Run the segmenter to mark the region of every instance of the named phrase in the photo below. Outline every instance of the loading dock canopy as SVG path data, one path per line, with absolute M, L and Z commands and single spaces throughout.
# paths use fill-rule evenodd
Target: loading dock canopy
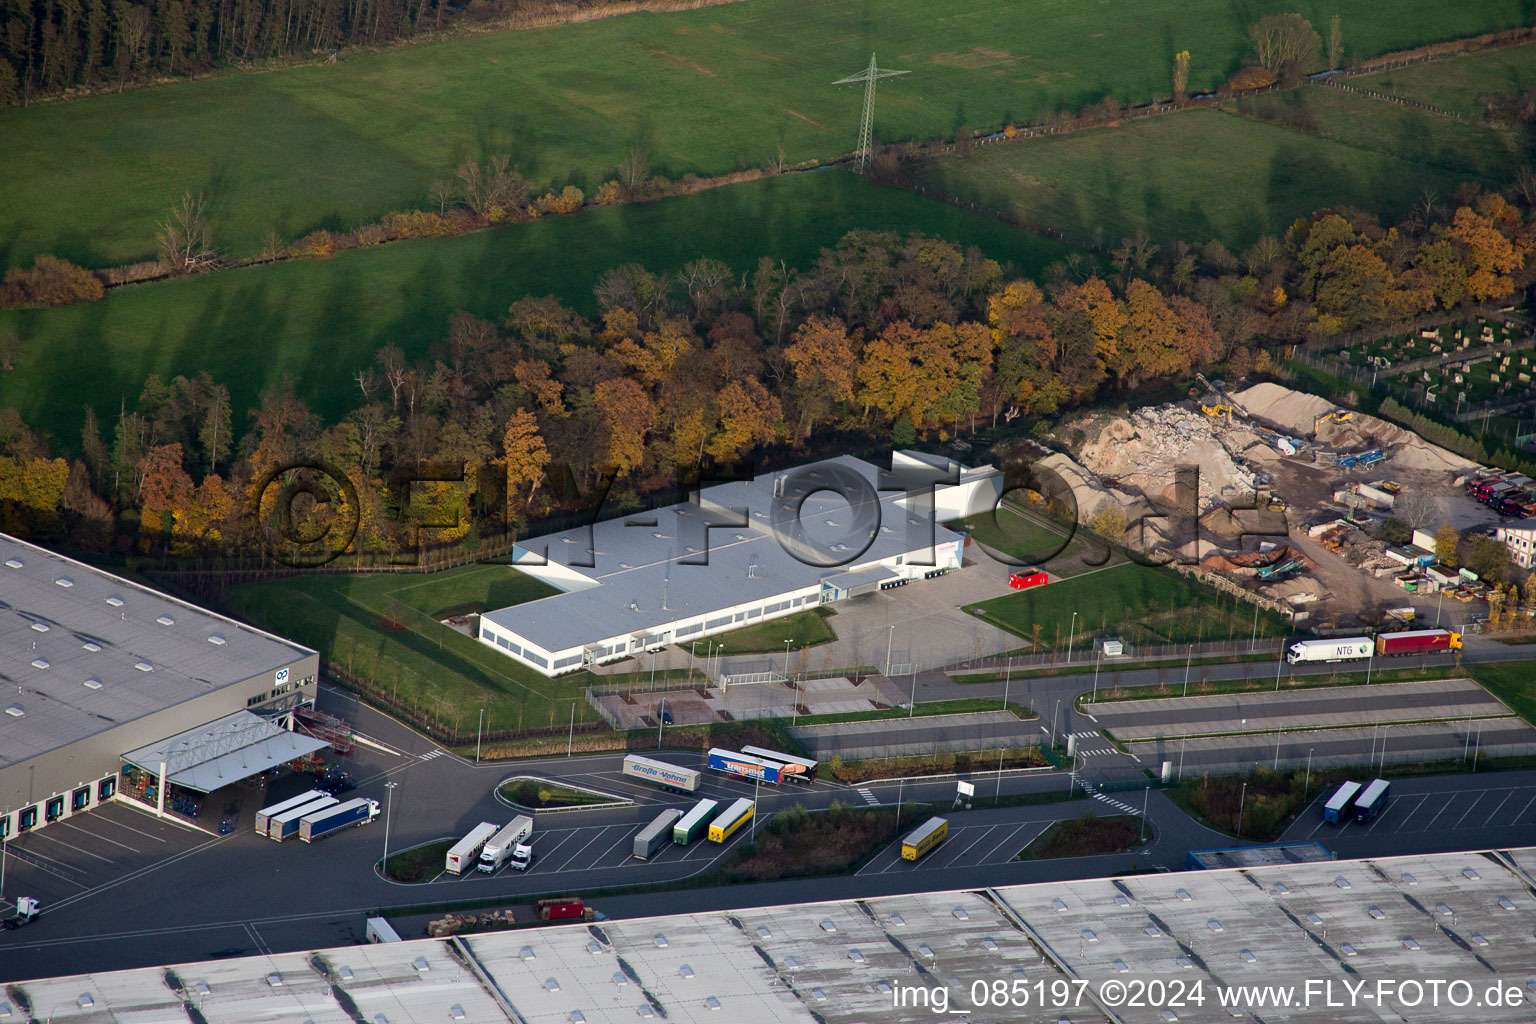
M 866 569 L 837 573 L 821 578 L 822 587 L 844 592 L 848 598 L 875 592 L 881 583 L 901 578 L 900 573 L 883 566 L 875 566 Z
M 181 733 L 122 755 L 125 762 L 158 776 L 163 761 L 169 782 L 188 789 L 206 793 L 326 747 L 328 742 L 306 735 L 288 731 L 249 711 L 239 711 L 208 724 Z

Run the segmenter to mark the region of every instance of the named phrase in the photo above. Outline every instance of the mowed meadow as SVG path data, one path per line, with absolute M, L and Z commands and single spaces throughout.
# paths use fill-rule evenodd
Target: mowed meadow
M 764 255 L 802 268 L 853 228 L 872 227 L 933 235 L 982 251 L 1021 274 L 1032 275 L 1070 251 L 1062 244 L 835 169 L 776 177 L 655 202 L 599 209 L 466 235 L 345 251 L 328 260 L 298 260 L 111 290 L 103 301 L 61 308 L 0 312 L 0 333 L 15 333 L 24 343 L 13 372 L 0 374 L 0 408 L 17 408 L 28 423 L 70 448 L 77 443 L 87 403 L 105 418 L 115 417 L 121 398 L 133 404 L 148 374 L 192 376 L 205 369 L 230 388 L 233 408 L 240 414 L 256 405 L 260 391 L 293 373 L 298 395 L 329 420 L 346 413 L 356 398 L 354 371 L 371 365 L 379 347 L 396 343 L 414 360 L 447 333 L 448 316 L 459 309 L 497 320 L 521 296 L 553 294 L 585 314 L 598 313 L 592 287 L 604 272 L 624 262 L 638 262 L 659 273 L 706 255 L 726 262 L 739 273 L 751 271 Z
M 829 83 L 863 68 L 874 50 L 884 65 L 913 73 L 882 85 L 876 123 L 887 141 L 951 135 L 958 126 L 1000 126 L 1115 95 L 1127 103 L 1167 95 L 1174 51 L 1192 51 L 1191 90 L 1214 87 L 1243 62 L 1247 26 L 1268 12 L 1299 11 L 1323 31 L 1332 13 L 1341 14 L 1347 55 L 1363 56 L 1524 23 L 1525 5 L 1516 0 L 1451 5 L 1435 0 L 1231 3 L 1207 0 L 1042 0 L 1026 5 L 999 0 L 937 5 L 917 0 L 751 0 L 687 13 L 635 14 L 567 26 L 459 37 L 260 74 L 227 73 L 212 78 L 3 112 L 0 127 L 7 181 L 0 193 L 0 267 L 15 266 L 48 251 L 93 268 L 151 258 L 158 224 L 184 191 L 207 197 L 214 243 L 233 257 L 254 254 L 269 231 L 289 241 L 316 229 L 350 229 L 397 208 L 427 206 L 430 185 L 464 160 L 506 153 L 537 188 L 573 183 L 590 191 L 614 172 L 632 145 L 648 153 L 654 173 L 675 177 L 766 165 L 782 149 L 789 162 L 832 159 L 853 148 L 861 90 Z

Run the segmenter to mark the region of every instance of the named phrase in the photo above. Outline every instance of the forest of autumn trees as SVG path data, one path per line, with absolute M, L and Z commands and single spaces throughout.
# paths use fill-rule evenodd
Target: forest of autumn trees
M 464 16 L 480 18 L 553 6 L 556 0 L 479 0 L 473 3 L 442 0 L 109 0 L 0 0 L 0 108 L 44 94 L 61 92 L 72 87 L 118 88 L 140 77 L 191 74 L 223 64 L 356 45 L 372 45 L 443 27 L 447 19 Z
M 1536 237 L 1532 216 L 1496 194 L 1466 194 L 1445 209 L 1427 200 L 1411 220 L 1384 230 L 1366 213 L 1324 210 L 1236 255 L 1218 243 L 1161 250 L 1144 238 L 1128 239 L 1102 267 L 1081 256 L 1053 266 L 1041 282 L 1019 279 L 980 252 L 928 237 L 853 231 L 806 268 L 766 260 L 742 278 L 708 258 L 660 276 L 632 263 L 608 272 L 594 291 L 600 316 L 588 319 L 550 297 L 522 297 L 494 321 L 456 312 L 441 339 L 417 359 L 390 345 L 353 375 L 353 409 L 335 422 L 325 422 L 298 398 L 291 379 L 263 393 L 256 409 L 234 409 L 227 386 L 208 377 L 148 380 L 135 406 L 105 425 L 88 408 L 74 458 L 63 457 L 12 410 L 0 410 L 0 529 L 101 549 L 208 556 L 259 549 L 253 503 L 279 467 L 316 459 L 344 474 L 355 490 L 358 553 L 396 551 L 411 521 L 454 524 L 429 535 L 438 544 L 526 528 L 543 517 L 580 508 L 600 479 L 616 481 L 610 507 L 641 504 L 698 468 L 767 457 L 782 462 L 927 438 L 941 440 L 1004 423 L 1023 430 L 1072 406 L 1128 396 L 1144 384 L 1180 379 L 1196 368 L 1223 363 L 1234 378 L 1268 365 L 1267 346 L 1376 323 L 1405 324 L 1420 313 L 1510 297 L 1530 283 L 1529 259 Z

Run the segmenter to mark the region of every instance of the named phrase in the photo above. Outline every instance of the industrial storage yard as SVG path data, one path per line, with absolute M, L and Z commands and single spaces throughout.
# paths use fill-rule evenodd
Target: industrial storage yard
M 1202 565 L 1291 610 L 1295 620 L 1321 632 L 1380 626 L 1392 618 L 1388 612 L 1416 604 L 1398 577 L 1415 564 L 1372 537 L 1373 527 L 1392 515 L 1418 531 L 1416 545 L 1446 525 L 1468 536 L 1501 521 L 1497 514 L 1468 496 L 1461 484 L 1480 467 L 1395 424 L 1274 383 L 1263 383 L 1229 394 L 1217 384 L 1191 401 L 1136 410 L 1127 416 L 1089 417 L 1062 425 L 1057 437 L 1082 437 L 1075 460 L 1059 453 L 1046 460 L 1072 488 L 1082 521 L 1091 522 L 1104 508 L 1119 508 L 1131 527 L 1127 542 Z M 1445 623 L 1464 623 L 1487 608 L 1464 601 L 1445 609 Z M 1434 591 L 1415 577 L 1413 590 L 1421 599 Z
M 190 1017 L 213 1024 L 304 1018 L 317 1024 L 445 1020 L 596 1024 L 650 1018 L 680 1021 L 906 1022 L 939 1014 L 971 1020 L 1166 1022 L 1179 1020 L 1358 1021 L 1484 1022 L 1529 1020 L 1536 958 L 1529 936 L 1536 923 L 1536 849 L 1347 861 L 1305 859 L 1244 868 L 1089 879 L 552 926 L 541 929 L 335 948 L 17 983 L 0 996 L 0 1014 L 95 1024 Z M 1411 988 L 1357 1005 L 1324 1004 L 1322 986 L 1367 979 L 1374 991 L 1428 978 L 1471 986 L 1472 1005 L 1414 1005 Z M 1119 984 L 1139 981 L 1178 986 L 1181 995 L 1147 1006 L 1121 1005 Z M 1495 981 L 1508 1005 L 1489 1005 L 1486 994 Z M 1295 986 L 1280 1002 L 1264 986 Z M 1022 988 L 1033 1002 L 1012 1004 Z

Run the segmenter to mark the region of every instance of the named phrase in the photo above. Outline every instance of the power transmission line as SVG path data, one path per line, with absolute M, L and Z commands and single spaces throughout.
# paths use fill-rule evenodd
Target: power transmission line
M 834 85 L 852 84 L 862 82 L 866 83 L 858 146 L 855 159 L 856 170 L 862 173 L 867 169 L 871 156 L 872 124 L 876 83 L 878 79 L 908 74 L 911 72 L 882 69 L 877 68 L 875 53 L 872 53 L 868 68 L 859 73 L 834 82 Z

